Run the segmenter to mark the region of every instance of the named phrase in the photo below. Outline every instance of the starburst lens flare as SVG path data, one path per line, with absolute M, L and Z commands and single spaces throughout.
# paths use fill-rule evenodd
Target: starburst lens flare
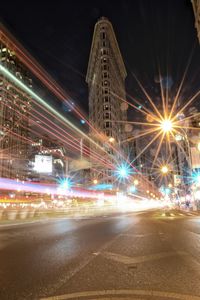
M 171 131 L 173 128 L 173 124 L 171 120 L 169 119 L 165 119 L 167 120 L 163 120 L 161 123 L 161 129 L 164 130 L 162 131 L 166 133 Z
M 167 166 L 162 166 L 161 171 L 163 174 L 167 174 L 169 170 Z
M 123 178 L 127 177 L 128 173 L 126 168 L 122 167 L 119 171 L 119 175 Z
M 70 179 L 68 178 L 64 178 L 60 180 L 59 181 L 59 187 L 60 189 L 65 191 L 69 190 L 72 186 L 72 183 Z
M 131 172 L 131 170 L 129 166 L 127 165 L 120 165 L 117 170 L 116 172 L 120 180 L 121 179 L 126 179 L 130 176 Z
M 199 172 L 195 172 L 192 174 L 192 178 L 193 180 L 192 181 L 198 186 L 200 186 L 200 173 Z

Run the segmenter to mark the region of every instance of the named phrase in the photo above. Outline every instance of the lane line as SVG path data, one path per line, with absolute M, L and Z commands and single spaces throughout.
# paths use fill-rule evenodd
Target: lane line
M 187 300 L 200 300 L 200 296 L 195 296 L 170 292 L 165 292 L 149 290 L 125 290 L 121 289 L 123 290 L 111 290 L 95 291 L 91 291 L 79 292 L 68 294 L 63 295 L 44 298 L 41 298 L 41 300 L 62 300 L 73 299 L 77 299 L 85 297 L 89 297 L 114 296 L 141 296 L 162 297 L 168 298 L 172 300 L 172 299 Z M 96 300 L 98 300 L 94 298 L 93 298 L 91 299 Z M 102 299 L 101 297 L 97 299 Z
M 105 252 L 101 253 L 101 255 L 108 259 L 114 260 L 114 261 L 122 263 L 126 265 L 135 264 L 139 264 L 145 262 L 157 260 L 168 257 L 177 256 L 177 255 L 184 256 L 188 255 L 189 254 L 183 251 L 172 251 L 170 252 L 164 252 L 148 255 L 146 255 L 134 257 L 125 256 L 123 255 L 110 252 Z
M 137 234 L 125 233 L 121 233 L 123 234 L 119 234 L 123 237 L 124 236 L 136 238 L 142 238 L 147 236 L 154 235 L 152 233 L 144 234 Z

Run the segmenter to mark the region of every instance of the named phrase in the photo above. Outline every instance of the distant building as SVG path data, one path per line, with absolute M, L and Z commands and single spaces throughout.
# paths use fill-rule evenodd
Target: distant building
M 195 20 L 195 26 L 197 30 L 197 34 L 199 42 L 200 42 L 200 0 L 191 0 L 194 12 Z
M 171 142 L 172 146 L 171 145 L 173 167 L 174 181 L 174 185 L 182 187 L 185 191 L 191 180 L 191 170 L 192 172 L 191 163 L 191 159 L 190 144 L 191 144 L 189 132 L 189 119 L 185 118 L 185 116 L 183 113 L 179 115 L 178 116 L 180 126 L 179 130 L 175 135 Z
M 89 89 L 89 119 L 91 124 L 96 130 L 91 129 L 90 134 L 91 138 L 104 148 L 111 158 L 113 154 L 117 159 L 117 154 L 113 151 L 112 147 L 109 147 L 109 143 L 121 152 L 125 152 L 121 143 L 125 136 L 125 125 L 117 121 L 127 121 L 127 105 L 121 100 L 126 99 L 125 86 L 125 79 L 127 75 L 123 61 L 115 35 L 112 25 L 108 19 L 103 16 L 95 25 L 89 61 L 86 79 Z M 103 166 L 99 163 L 93 167 L 97 170 L 92 172 L 92 176 L 105 183 L 112 183 L 113 179 L 113 171 L 110 169 Z M 103 154 L 98 148 L 91 144 L 91 150 L 102 156 Z M 98 134 L 98 132 L 101 136 L 101 139 Z
M 29 96 L 12 82 L 11 82 L 0 73 L 0 177 L 17 178 L 23 180 L 25 179 L 27 174 L 28 158 L 29 144 L 28 140 L 29 134 L 29 115 L 31 104 L 31 100 Z M 2 65 L 30 88 L 32 87 L 32 81 L 26 68 L 15 54 L 15 50 L 7 38 L 7 31 L 0 24 L 0 64 Z

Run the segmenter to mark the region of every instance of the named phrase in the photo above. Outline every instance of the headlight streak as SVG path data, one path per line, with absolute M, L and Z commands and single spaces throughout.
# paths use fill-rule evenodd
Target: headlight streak
M 78 146 L 77 145 L 77 141 L 79 144 L 79 142 L 76 138 L 76 142 L 74 141 L 73 140 L 74 137 L 69 134 L 61 128 L 60 128 L 54 123 L 46 117 L 34 109 L 31 109 L 31 111 L 35 111 L 36 113 L 40 115 L 45 119 L 46 119 L 48 123 L 45 123 L 44 122 L 45 126 L 44 126 L 37 124 L 37 122 L 32 119 L 31 121 L 35 123 L 35 125 L 36 125 L 41 128 L 45 131 L 51 135 L 55 136 L 57 139 L 61 139 L 62 143 L 65 143 L 65 139 L 69 141 L 65 144 L 69 146 L 69 145 L 79 151 L 80 151 L 80 147 Z M 83 147 L 83 151 L 85 155 L 90 157 L 94 159 L 95 160 L 101 161 L 104 165 L 108 166 L 108 163 L 100 157 L 94 153 L 95 154 L 88 152 L 90 151 L 84 148 Z M 62 140 L 59 136 L 52 132 L 52 128 L 49 126 L 48 125 L 49 122 L 50 123 L 55 127 L 57 127 L 59 128 L 59 132 L 57 129 L 56 132 L 63 138 Z M 36 117 L 36 115 L 29 112 L 29 116 L 25 116 L 20 113 L 17 114 L 21 115 L 25 120 L 25 118 L 30 119 L 30 115 L 33 115 L 31 116 Z M 27 129 L 32 132 L 37 133 L 38 136 L 40 134 L 28 127 L 24 127 L 23 125 L 19 125 L 23 128 Z M 60 131 L 64 131 L 64 133 L 70 136 L 72 138 L 71 139 L 60 133 Z M 14 110 L 11 106 L 11 108 L 5 103 L 4 105 L 10 109 L 10 110 Z M 37 117 L 36 119 L 41 121 L 43 123 L 40 118 L 39 120 Z M 35 142 L 31 140 L 30 140 L 31 143 Z M 113 168 L 113 165 L 111 165 L 109 166 Z M 12 133 L 11 129 L 10 132 L 11 133 Z M 39 136 L 43 137 L 42 135 Z M 50 127 L 49 128 L 49 129 L 46 128 Z
M 69 106 L 71 105 L 70 101 L 66 100 L 69 98 L 65 91 L 59 87 L 59 86 L 49 75 L 25 49 L 21 46 L 3 26 L 1 26 L 1 39 L 7 43 L 9 42 L 10 46 L 11 44 L 15 50 L 15 54 L 30 71 L 46 86 L 60 99 L 63 101 L 67 102 Z M 75 108 L 74 110 L 78 116 L 85 120 L 92 130 L 96 132 L 99 137 L 99 133 L 88 121 L 81 113 L 80 111 Z M 119 157 L 123 157 L 123 154 L 118 151 L 117 149 L 112 146 L 114 145 L 110 145 L 111 148 L 121 156 Z M 135 169 L 135 168 L 132 164 L 132 168 Z M 146 178 L 143 179 L 146 181 Z
M 19 80 L 3 66 L 0 63 L 0 69 L 3 74 L 22 89 L 23 90 L 30 95 L 41 104 L 51 112 L 58 117 L 66 124 L 72 128 L 82 136 L 88 140 L 98 148 L 104 152 L 106 151 L 96 143 L 87 135 L 78 128 L 71 122 L 66 118 L 64 117 L 59 113 L 52 107 L 39 96 L 29 88 L 22 82 Z
M 45 107 L 48 108 L 50 107 L 50 111 L 53 111 L 56 116 L 61 117 L 61 118 L 64 122 L 65 118 L 57 112 L 50 106 L 43 101 L 45 100 L 43 100 L 28 88 L 21 82 L 16 78 L 9 72 L 7 71 L 9 75 L 10 75 L 13 80 L 15 80 L 16 79 L 20 86 L 21 84 L 22 86 L 25 90 L 27 92 L 33 96 L 38 99 L 38 101 L 43 103 L 43 102 L 45 103 Z M 71 122 L 66 119 L 67 125 L 68 125 L 72 124 L 72 128 L 76 130 L 77 128 L 78 133 L 83 134 L 83 136 L 90 140 L 96 145 L 97 144 L 86 135 L 71 123 Z M 0 64 L 0 69 L 4 68 L 6 72 L 6 69 L 1 65 Z M 104 152 L 105 150 L 98 145 L 101 149 L 103 149 Z M 100 159 L 98 156 L 98 160 L 101 160 L 101 156 Z M 43 116 L 42 116 L 43 118 L 45 117 Z M 39 113 L 38 111 L 37 113 Z
M 66 119 L 61 115 L 57 112 L 41 98 L 37 95 L 31 90 L 27 87 L 13 75 L 5 68 L 1 65 L 0 64 L 0 68 L 6 76 L 16 83 L 21 87 L 27 92 L 35 98 L 40 103 L 52 112 L 53 112 L 53 116 L 55 114 L 56 116 L 61 117 L 62 121 L 66 122 L 69 126 L 71 125 L 73 129 L 77 130 L 78 132 L 91 141 L 96 145 L 96 143 L 81 131 L 77 128 L 69 121 Z M 98 145 L 99 148 L 107 153 L 103 148 Z M 112 146 L 109 146 L 114 149 L 116 149 Z M 135 168 L 134 166 L 131 167 Z
M 1 39 L 6 41 L 6 44 L 8 41 L 10 45 L 12 45 L 15 50 L 15 54 L 32 73 L 60 99 L 68 104 L 76 113 L 79 117 L 86 121 L 86 122 L 93 131 L 100 137 L 101 137 L 101 135 L 95 127 L 90 124 L 80 111 L 80 110 L 73 107 L 69 100 L 66 100 L 70 97 L 68 95 L 51 77 L 37 62 L 13 37 L 1 24 Z M 123 154 L 118 151 L 113 145 L 110 145 L 110 149 L 111 148 L 121 156 L 119 157 L 123 157 Z M 97 144 L 97 147 L 104 151 L 104 149 Z M 95 143 L 94 140 L 93 143 Z
M 1 65 L 0 64 L 0 69 L 4 75 L 9 78 L 20 87 L 38 101 L 41 105 L 50 110 L 50 112 L 51 112 L 58 117 L 62 119 L 61 120 L 69 126 L 72 126 L 73 129 L 78 131 L 79 134 L 83 134 L 83 136 L 90 140 L 96 145 L 96 143 L 92 140 L 80 130 L 74 126 L 71 122 L 67 120 L 61 115 L 57 112 L 41 98 L 31 90 L 27 87 L 13 75 L 5 68 Z M 132 164 L 132 168 L 133 168 L 137 171 L 133 165 Z M 146 178 L 143 179 L 146 181 Z M 99 145 L 98 147 L 99 147 L 102 149 Z M 103 151 L 105 151 L 104 148 Z M 113 167 L 114 169 L 114 166 Z
M 2 39 L 10 40 L 9 41 L 12 45 L 13 43 L 16 50 L 16 55 L 18 55 L 25 65 L 52 91 L 61 99 L 65 102 L 68 96 L 57 84 L 39 65 L 24 49 L 17 44 L 17 46 L 15 42 L 7 33 L 2 30 Z M 199 95 L 200 91 L 195 94 L 190 100 L 178 113 L 173 116 L 174 111 L 178 99 L 190 64 L 192 56 L 191 54 L 184 73 L 182 80 L 180 84 L 171 110 L 169 114 L 169 119 L 174 123 L 172 132 L 168 133 L 162 135 L 159 144 L 159 152 L 157 148 L 156 154 L 158 156 L 162 144 L 165 137 L 166 137 L 166 145 L 168 145 L 171 154 L 170 136 L 174 137 L 174 132 L 178 129 L 183 127 L 178 125 L 179 121 L 175 122 L 177 114 L 181 112 Z M 159 117 L 156 116 L 149 111 L 152 116 L 153 120 L 158 122 L 158 123 L 164 119 L 168 116 L 167 108 L 168 98 L 168 89 L 166 89 L 166 95 L 165 97 L 163 88 L 161 79 L 160 81 L 160 85 L 163 105 L 163 115 L 159 112 L 155 105 L 153 101 L 147 92 L 143 87 L 141 83 L 133 73 L 134 78 L 135 78 L 146 97 L 151 104 L 154 110 Z M 153 130 L 149 130 L 149 132 L 137 137 L 137 138 L 142 137 L 149 134 L 155 133 L 160 129 L 156 128 Z M 142 110 L 138 109 L 138 110 L 147 115 L 148 110 L 145 108 Z M 75 108 L 77 115 L 82 117 L 81 113 Z M 86 121 L 88 125 L 95 130 L 87 120 Z M 148 124 L 148 126 L 157 126 L 157 124 Z M 152 169 L 153 168 L 156 158 L 156 155 L 152 165 Z M 137 109 L 134 105 L 129 103 L 130 107 L 131 106 Z M 159 77 L 161 78 L 161 74 L 159 69 Z M 182 146 L 176 142 L 176 143 L 180 148 Z M 67 102 L 70 106 L 70 101 L 67 100 Z M 128 103 L 128 102 L 123 99 L 120 100 L 124 101 Z M 137 103 L 137 99 L 133 100 Z M 144 150 L 146 151 L 148 147 Z M 190 127 L 191 129 L 195 128 Z

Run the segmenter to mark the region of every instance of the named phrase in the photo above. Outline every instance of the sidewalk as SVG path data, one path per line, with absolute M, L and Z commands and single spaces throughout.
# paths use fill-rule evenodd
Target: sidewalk
M 116 208 L 112 208 L 110 207 L 106 209 L 104 208 L 93 208 L 89 207 L 91 208 L 75 208 L 64 211 L 40 211 L 35 212 L 35 214 L 31 216 L 26 212 L 26 214 L 22 215 L 22 212 L 18 211 L 18 212 L 11 210 L 13 211 L 9 211 L 8 210 L 6 216 L 4 213 L 3 218 L 0 218 L 0 228 L 3 227 L 13 225 L 13 226 L 18 225 L 27 224 L 38 223 L 46 221 L 54 220 L 59 219 L 80 219 L 102 216 L 110 215 L 114 215 L 120 213 L 120 209 Z

